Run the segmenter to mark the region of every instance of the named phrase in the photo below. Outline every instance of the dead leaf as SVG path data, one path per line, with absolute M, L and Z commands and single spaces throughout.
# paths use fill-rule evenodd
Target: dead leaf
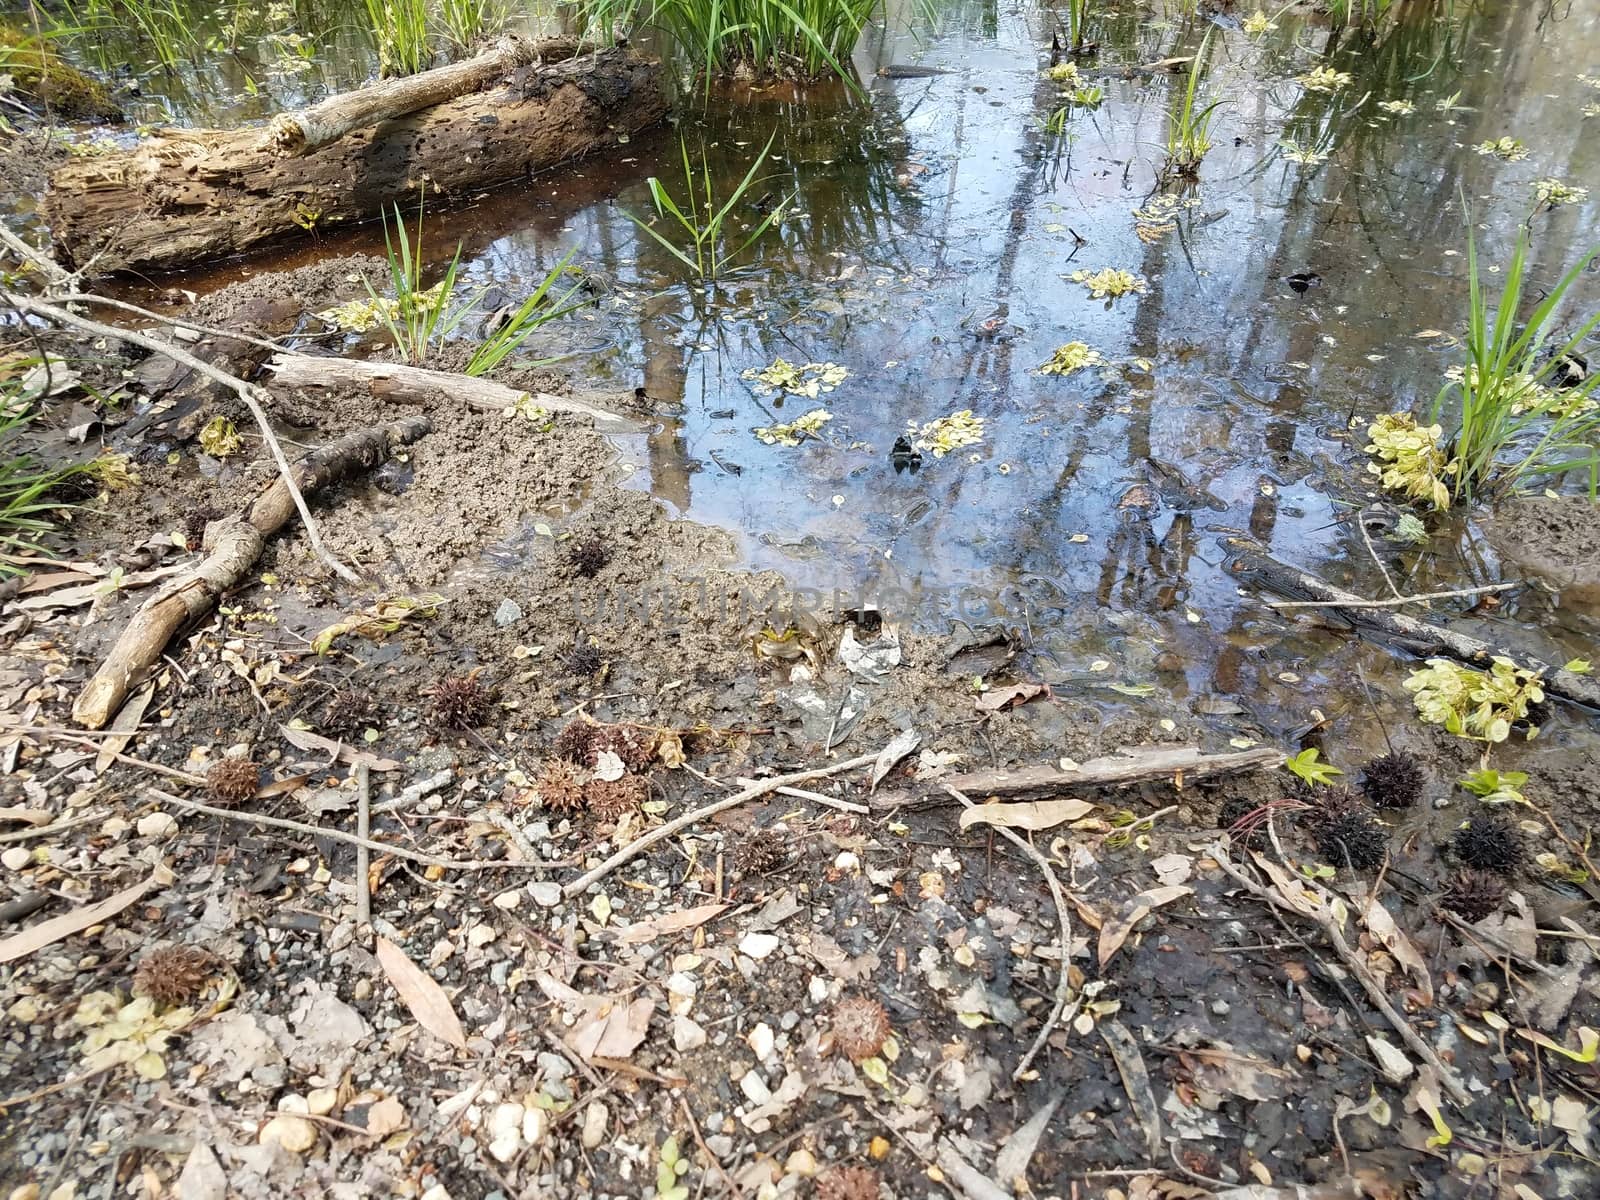
M 1146 1138 L 1147 1156 L 1153 1160 L 1161 1148 L 1162 1126 L 1159 1110 L 1150 1081 L 1148 1071 L 1133 1035 L 1120 1023 L 1113 1019 L 1099 1022 L 1098 1029 L 1113 1058 L 1127 1094 Z
M 365 763 L 371 771 L 387 772 L 400 769 L 402 764 L 393 760 L 381 758 L 369 752 L 359 750 L 334 739 L 327 738 L 305 729 L 298 729 L 286 724 L 280 724 L 279 728 L 283 737 L 298 749 L 309 752 L 321 752 L 329 755 L 329 761 L 341 761 L 352 766 Z
M 1192 893 L 1192 888 L 1174 885 L 1151 889 L 1134 897 L 1119 915 L 1104 924 L 1100 931 L 1098 943 L 1098 959 L 1102 968 L 1119 950 L 1133 930 L 1134 926 L 1154 909 Z
M 130 906 L 156 887 L 165 887 L 173 881 L 172 872 L 159 865 L 148 878 L 97 903 L 79 908 L 26 929 L 0 941 L 0 963 L 10 962 L 27 956 L 66 937 L 103 922 Z
M 1044 801 L 984 804 L 963 811 L 959 820 L 960 828 L 966 830 L 975 825 L 990 825 L 1007 828 L 1035 831 L 1049 829 L 1064 823 L 1082 818 L 1095 808 L 1094 804 L 1077 798 L 1066 797 Z
M 466 1049 L 466 1036 L 449 998 L 440 985 L 413 963 L 398 946 L 381 936 L 376 939 L 376 952 L 378 961 L 406 1007 L 423 1028 L 458 1049 Z
M 975 702 L 977 709 L 981 712 L 999 712 L 1027 702 L 1040 696 L 1049 697 L 1050 693 L 1048 686 L 1042 683 L 1021 682 L 1005 687 L 991 688 L 977 696 Z
M 1374 938 L 1386 948 L 1414 979 L 1426 1005 L 1432 1005 L 1434 994 L 1433 984 L 1425 961 L 1408 937 L 1399 929 L 1390 913 L 1375 896 L 1363 893 L 1355 897 L 1360 913 L 1360 918 Z
M 644 1040 L 655 1005 L 653 1000 L 642 998 L 626 1004 L 614 1000 L 582 1019 L 566 1037 L 566 1044 L 590 1063 L 599 1057 L 626 1061 Z
M 1025 1183 L 1027 1168 L 1052 1117 L 1063 1096 L 1057 1095 L 1042 1107 L 1024 1124 L 1012 1132 L 1001 1146 L 995 1158 L 994 1171 L 995 1177 L 1018 1194 L 1025 1194 L 1021 1184 Z
M 685 909 L 650 920 L 638 922 L 621 931 L 618 940 L 625 944 L 636 944 L 697 927 L 712 919 L 731 906 L 726 903 L 712 903 Z
M 1210 1091 L 1257 1101 L 1274 1100 L 1282 1097 L 1285 1090 L 1284 1081 L 1294 1078 L 1293 1073 L 1276 1067 L 1262 1060 L 1237 1053 L 1227 1042 L 1215 1042 L 1211 1045 L 1198 1047 L 1184 1052 L 1183 1060 L 1189 1067 L 1196 1084 Z
M 104 773 L 126 747 L 136 732 L 154 693 L 154 683 L 146 683 L 126 700 L 109 727 L 110 737 L 103 741 L 93 768 L 97 776 Z
M 33 826 L 40 826 L 49 824 L 53 818 L 53 814 L 47 810 L 22 807 L 0 807 L 0 821 L 14 821 Z
M 907 729 L 896 735 L 882 750 L 875 761 L 871 776 L 869 791 L 874 791 L 883 778 L 903 759 L 915 749 L 921 740 L 915 730 Z

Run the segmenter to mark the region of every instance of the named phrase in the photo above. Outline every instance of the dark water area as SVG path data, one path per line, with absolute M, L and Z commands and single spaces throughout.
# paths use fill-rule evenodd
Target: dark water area
M 1600 231 L 1600 1 L 1405 8 L 1375 35 L 1336 29 L 1304 8 L 1276 14 L 1263 31 L 1234 16 L 1125 4 L 1103 9 L 1096 54 L 1078 59 L 1079 83 L 1104 97 L 1052 124 L 1064 87 L 1046 74 L 1056 13 L 1030 5 L 943 4 L 933 27 L 894 11 L 865 38 L 854 62 L 864 89 L 684 91 L 675 123 L 611 153 L 429 214 L 430 250 L 463 247 L 465 284 L 525 294 L 569 252 L 604 293 L 599 302 L 546 331 L 533 348 L 591 385 L 645 388 L 663 414 L 653 431 L 619 440 L 618 472 L 684 517 L 734 531 L 746 566 L 779 570 L 797 586 L 877 600 L 923 629 L 997 620 L 1027 632 L 1041 678 L 1106 700 L 1203 712 L 1220 727 L 1284 737 L 1328 715 L 1331 741 L 1382 749 L 1357 668 L 1391 728 L 1414 722 L 1400 681 L 1410 666 L 1342 632 L 1268 611 L 1224 569 L 1223 538 L 1241 535 L 1349 590 L 1377 598 L 1387 585 L 1348 515 L 1376 495 L 1361 452 L 1366 422 L 1382 411 L 1424 412 L 1462 352 L 1469 222 L 1486 264 L 1504 263 L 1543 178 L 1589 190 L 1582 200 L 1533 215 L 1533 287 L 1550 288 Z M 163 93 L 158 72 L 144 80 L 141 118 L 232 124 L 303 102 L 370 72 L 370 50 L 345 20 L 303 68 L 264 37 Z M 746 231 L 788 198 L 779 220 L 710 285 L 697 281 L 628 217 L 651 215 L 650 175 L 683 196 L 680 137 L 722 198 L 732 193 L 770 136 L 773 152 L 732 217 Z M 1403 591 L 1496 583 L 1502 570 L 1470 514 L 1451 514 L 1416 548 L 1374 543 Z M 1560 661 L 1591 652 L 1600 614 L 1531 589 L 1462 629 Z M 1202 55 L 1199 95 L 1217 107 L 1199 180 L 1160 186 L 1169 116 L 1189 77 L 1153 63 Z M 981 441 L 896 471 L 897 437 L 963 410 L 982 420 Z M 252 272 L 383 246 L 370 228 L 315 241 L 184 286 L 206 289 Z M 768 394 L 749 376 L 778 360 L 843 366 L 846 378 L 814 397 Z M 1112 268 L 1138 277 L 1138 292 L 1099 301 L 1072 275 Z M 823 408 L 830 418 L 798 445 L 768 444 L 755 433 Z M 1061 345 L 1084 342 L 1102 361 L 1067 377 L 1039 371 Z M 1572 325 L 1600 304 L 1600 273 L 1575 286 Z M 1349 75 L 1329 91 L 1305 86 L 1316 67 Z M 1584 721 L 1557 717 L 1553 738 L 1587 739 Z M 1509 159 L 1479 148 L 1504 137 L 1526 145 Z M 940 69 L 910 78 L 879 75 L 890 63 Z

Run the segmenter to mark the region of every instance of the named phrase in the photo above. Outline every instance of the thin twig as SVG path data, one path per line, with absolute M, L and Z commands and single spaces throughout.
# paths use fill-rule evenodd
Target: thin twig
M 1012 1075 L 1013 1082 L 1020 1080 L 1051 1034 L 1062 1020 L 1071 997 L 1069 962 L 1071 951 L 1070 923 L 1065 898 L 1058 879 L 1047 858 L 1024 838 L 1004 826 L 994 826 L 995 830 L 1012 842 L 1039 867 L 1049 887 L 1056 909 L 1060 928 L 1061 948 L 1059 975 L 1052 1012 Z M 943 789 L 967 809 L 979 807 L 970 798 L 949 784 L 944 784 Z
M 701 1150 L 711 1162 L 729 1190 L 736 1196 L 743 1197 L 744 1192 L 737 1182 L 728 1172 L 719 1159 L 711 1150 L 705 1141 L 692 1111 L 683 1097 L 678 1096 L 678 1103 L 688 1122 L 694 1139 Z
M 151 788 L 149 794 L 159 800 L 193 811 L 227 820 L 282 829 L 306 835 L 333 840 L 426 865 L 455 870 L 533 869 L 542 870 L 571 864 L 569 860 L 518 863 L 504 860 L 456 860 L 443 858 L 322 827 L 281 818 L 220 808 L 179 797 Z
M 42 837 L 47 837 L 80 826 L 102 820 L 110 815 L 109 810 L 98 810 L 93 812 L 48 825 L 12 831 L 0 835 L 0 844 L 31 840 Z
M 52 295 L 51 299 L 59 303 L 90 303 L 114 308 L 153 320 L 157 323 L 206 335 L 232 340 L 281 353 L 294 353 L 294 348 L 281 343 L 231 330 L 197 324 L 176 316 L 161 315 L 139 306 L 120 300 L 87 293 L 72 293 L 63 295 Z
M 1470 588 L 1406 595 L 1397 595 L 1391 600 L 1339 600 L 1287 601 L 1269 602 L 1267 607 L 1278 610 L 1317 608 L 1385 608 L 1440 599 L 1467 597 L 1510 590 L 1522 585 L 1514 582 L 1489 585 Z
M 1366 548 L 1369 554 L 1378 567 L 1392 595 L 1396 601 L 1401 601 L 1402 597 L 1386 565 L 1378 554 L 1371 540 L 1364 521 L 1360 520 L 1358 515 L 1356 523 Z
M 186 366 L 234 392 L 251 412 L 274 459 L 286 488 L 304 524 L 314 552 L 333 571 L 348 582 L 359 585 L 360 577 L 331 554 L 324 543 L 287 459 L 262 406 L 262 400 L 270 399 L 264 389 L 246 382 L 168 342 L 142 333 L 108 325 L 83 317 L 64 308 L 0 291 L 7 301 L 22 312 L 97 336 L 136 345 Z M 155 320 L 161 320 L 157 314 L 148 314 Z
M 871 811 L 868 806 L 831 797 L 821 793 L 785 786 L 773 790 L 778 794 L 794 798 L 803 799 L 840 811 L 856 815 L 867 815 Z M 741 777 L 737 781 L 740 786 L 749 786 L 759 781 Z
M 784 787 L 862 767 L 875 762 L 878 754 L 874 752 L 831 765 L 775 777 L 751 785 L 734 794 L 694 810 L 650 831 L 616 852 L 595 868 L 563 888 L 563 898 L 570 899 L 580 894 L 649 847 L 700 821 L 743 804 Z
M 370 846 L 366 844 L 370 839 L 370 780 L 369 765 L 364 761 L 359 761 L 356 768 L 357 802 L 357 837 L 362 840 L 356 849 L 356 921 L 360 928 L 371 924 Z

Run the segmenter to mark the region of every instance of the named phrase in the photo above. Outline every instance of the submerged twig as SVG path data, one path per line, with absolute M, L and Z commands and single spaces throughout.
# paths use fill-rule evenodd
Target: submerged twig
M 1441 599 L 1470 597 L 1488 593 L 1495 593 L 1513 589 L 1522 585 L 1515 582 L 1510 582 L 1467 588 L 1406 595 L 1397 595 L 1387 600 L 1336 600 L 1280 601 L 1268 602 L 1267 607 L 1277 610 L 1336 607 L 1341 608 L 1386 608 Z

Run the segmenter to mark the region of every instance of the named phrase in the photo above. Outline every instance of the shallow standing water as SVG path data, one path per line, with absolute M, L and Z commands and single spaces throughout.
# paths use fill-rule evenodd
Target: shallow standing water
M 1062 88 L 1044 75 L 1055 14 L 1025 5 L 947 4 L 932 31 L 897 18 L 870 32 L 855 60 L 867 89 L 683 97 L 678 127 L 429 220 L 433 248 L 464 244 L 469 283 L 526 291 L 569 251 L 610 293 L 542 343 L 576 376 L 645 388 L 666 414 L 655 432 L 621 441 L 622 471 L 682 516 L 736 531 L 748 566 L 778 569 L 799 586 L 873 599 L 923 628 L 999 619 L 1028 633 L 1038 675 L 1059 688 L 1174 713 L 1193 706 L 1226 734 L 1281 737 L 1327 713 L 1341 742 L 1382 746 L 1353 674 L 1361 663 L 1390 726 L 1409 723 L 1401 663 L 1344 635 L 1271 615 L 1223 570 L 1222 537 L 1249 535 L 1281 557 L 1370 596 L 1385 586 L 1356 533 L 1337 519 L 1368 497 L 1361 455 L 1365 419 L 1383 410 L 1423 411 L 1460 352 L 1468 220 L 1488 263 L 1503 261 L 1542 177 L 1591 188 L 1585 201 L 1533 217 L 1535 282 L 1548 286 L 1588 245 L 1600 215 L 1600 120 L 1590 47 L 1600 35 L 1600 2 L 1581 0 L 1558 10 L 1500 2 L 1445 18 L 1418 5 L 1369 38 L 1294 11 L 1249 34 L 1237 19 L 1120 4 L 1104 10 L 1097 54 L 1076 61 L 1103 99 L 1047 129 Z M 771 134 L 773 156 L 737 213 L 747 228 L 789 196 L 780 225 L 735 259 L 717 286 L 698 285 L 627 216 L 649 214 L 648 175 L 681 194 L 680 135 L 727 196 Z M 1499 569 L 1470 522 L 1453 519 L 1418 551 L 1379 545 L 1393 572 L 1418 590 L 1495 582 Z M 1187 76 L 1144 64 L 1199 54 L 1203 103 L 1220 100 L 1199 181 L 1158 188 L 1170 106 Z M 1600 627 L 1596 614 L 1527 593 L 1476 632 L 1561 658 L 1583 655 Z M 284 73 L 273 96 L 221 80 L 216 94 L 160 98 L 182 118 L 239 120 L 317 93 L 312 68 Z M 983 442 L 897 473 L 890 452 L 898 434 L 962 409 L 984 420 Z M 745 374 L 780 359 L 843 365 L 849 377 L 816 399 L 765 395 Z M 832 419 L 800 446 L 765 445 L 754 433 L 823 406 Z M 1144 290 L 1110 302 L 1093 300 L 1073 271 L 1129 270 Z M 1039 373 L 1058 345 L 1083 341 L 1106 361 L 1067 378 Z M 305 248 L 311 256 L 382 245 L 370 230 Z M 1313 91 L 1296 79 L 1318 65 L 1350 74 L 1336 91 Z M 1508 135 L 1526 142 L 1528 157 L 1508 162 L 1476 146 Z M 881 77 L 888 64 L 937 68 L 941 75 Z M 1576 289 L 1586 310 L 1600 299 L 1600 275 Z M 1287 278 L 1305 272 L 1318 278 L 1301 292 Z

